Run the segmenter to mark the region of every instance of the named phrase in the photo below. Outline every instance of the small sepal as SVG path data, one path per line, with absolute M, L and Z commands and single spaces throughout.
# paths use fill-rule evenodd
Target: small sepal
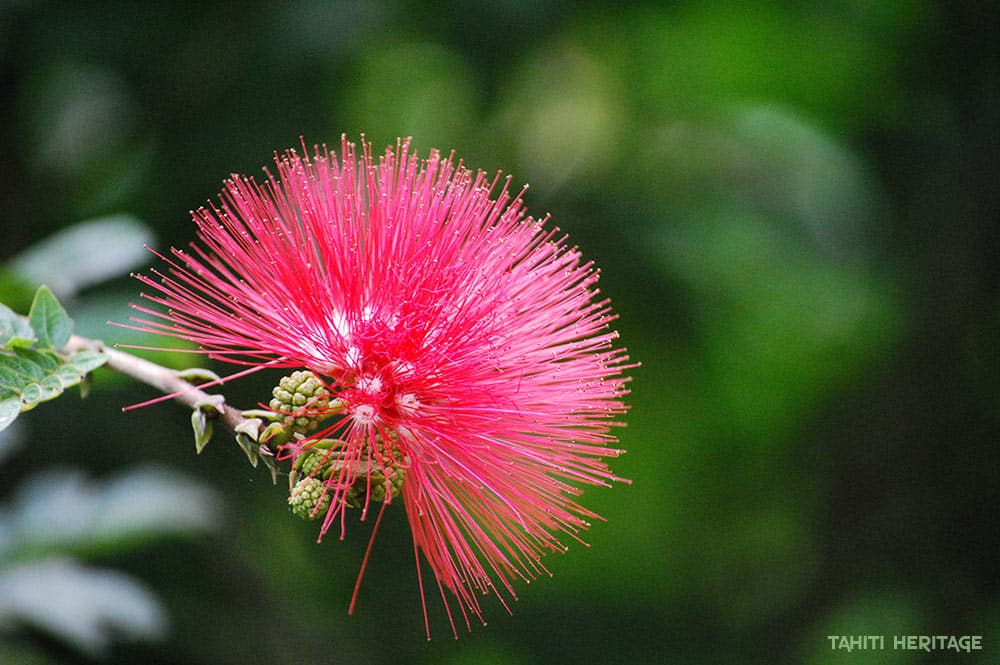
M 259 462 L 263 463 L 270 473 L 272 479 L 272 483 L 276 484 L 279 472 L 273 452 L 265 446 L 259 443 L 261 420 L 257 418 L 250 418 L 236 426 L 236 442 L 245 453 L 251 465 L 256 468 Z
M 236 433 L 236 439 L 237 443 L 246 455 L 252 467 L 256 468 L 259 461 L 258 444 L 247 435 L 243 433 Z
M 270 473 L 272 480 L 272 484 L 277 484 L 277 480 L 280 472 L 273 452 L 266 446 L 258 444 L 257 451 L 260 459 L 264 464 Z
M 259 418 L 270 421 L 276 421 L 283 418 L 283 415 L 270 410 L 260 409 L 249 409 L 241 412 L 241 415 L 245 418 Z
M 93 384 L 92 374 L 87 374 L 82 377 L 79 386 L 79 391 L 81 399 L 86 398 L 89 394 Z
M 177 371 L 177 376 L 182 379 L 191 383 L 200 382 L 220 383 L 222 380 L 219 376 L 210 370 L 203 368 L 191 368 Z
M 225 413 L 225 398 L 221 395 L 210 395 L 196 403 L 192 410 L 191 421 L 195 441 L 196 451 L 199 455 L 211 439 L 213 432 L 213 419 L 216 415 Z
M 261 427 L 263 425 L 263 421 L 258 418 L 249 418 L 242 421 L 235 427 L 235 431 L 237 434 L 241 433 L 250 437 L 255 443 L 259 442 Z
M 195 408 L 206 412 L 207 413 L 215 412 L 219 414 L 225 414 L 225 397 L 222 395 L 215 394 L 217 395 L 209 395 L 195 403 Z
M 213 432 L 213 421 L 209 419 L 204 409 L 200 408 L 192 409 L 191 421 L 195 440 L 196 451 L 199 455 L 211 439 Z
M 260 443 L 276 448 L 288 442 L 291 438 L 292 433 L 284 427 L 283 422 L 272 422 L 260 433 Z

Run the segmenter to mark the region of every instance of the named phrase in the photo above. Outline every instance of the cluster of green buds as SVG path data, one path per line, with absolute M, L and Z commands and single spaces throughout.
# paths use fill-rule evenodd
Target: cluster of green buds
M 276 414 L 276 420 L 265 429 L 261 437 L 262 441 L 273 447 L 282 445 L 292 439 L 295 434 L 305 435 L 317 429 L 321 421 L 336 410 L 336 400 L 331 400 L 331 394 L 320 379 L 310 371 L 302 370 L 281 378 L 278 385 L 273 389 L 269 407 Z
M 331 504 L 331 495 L 325 486 L 324 482 L 314 477 L 305 477 L 297 483 L 290 493 L 288 502 L 293 514 L 303 519 L 309 520 L 316 519 L 325 515 Z
M 293 513 L 304 519 L 315 519 L 324 515 L 330 506 L 332 492 L 325 487 L 330 477 L 338 477 L 346 463 L 338 451 L 345 443 L 338 440 L 324 439 L 314 443 L 310 448 L 300 454 L 296 460 L 290 479 L 291 487 L 289 501 Z M 400 451 L 392 445 L 391 450 L 384 453 L 380 462 L 375 459 L 359 462 L 356 476 L 342 498 L 344 505 L 350 508 L 360 508 L 370 501 L 383 502 L 393 500 L 400 495 L 406 477 L 405 462 Z M 381 450 L 383 445 L 380 437 L 375 443 Z
M 267 416 L 272 421 L 261 434 L 260 441 L 274 449 L 295 439 L 302 440 L 316 432 L 325 418 L 340 411 L 340 404 L 316 375 L 303 369 L 282 378 L 273 390 Z M 345 472 L 344 441 L 329 438 L 310 441 L 296 459 L 289 477 L 290 492 L 288 502 L 293 513 L 304 519 L 316 519 L 325 515 L 330 507 L 335 493 L 329 484 L 331 477 L 335 483 Z M 352 484 L 339 498 L 345 507 L 360 508 L 370 501 L 383 502 L 391 501 L 400 495 L 406 474 L 404 457 L 398 446 L 398 436 L 389 433 L 389 442 L 384 441 L 381 435 L 376 436 L 372 458 L 354 462 L 357 466 Z

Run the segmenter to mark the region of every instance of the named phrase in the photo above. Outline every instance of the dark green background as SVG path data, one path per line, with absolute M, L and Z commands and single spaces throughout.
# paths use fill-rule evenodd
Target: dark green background
M 454 149 L 469 166 L 512 173 L 535 215 L 548 213 L 602 268 L 601 286 L 618 310 L 623 342 L 638 361 L 617 471 L 634 484 L 586 492 L 583 502 L 608 518 L 587 534 L 591 546 L 547 559 L 554 576 L 523 587 L 512 617 L 487 598 L 488 626 L 453 639 L 436 597 L 429 597 L 434 640 L 426 643 L 409 536 L 400 510 L 387 512 L 355 616 L 345 614 L 369 527 L 352 522 L 346 539 L 315 544 L 316 528 L 288 516 L 282 492 L 221 437 L 196 458 L 185 412 L 169 404 L 123 415 L 118 407 L 153 394 L 103 373 L 87 402 L 70 395 L 25 416 L 26 449 L 0 467 L 0 500 L 28 474 L 58 462 L 104 476 L 145 461 L 177 467 L 225 492 L 227 520 L 215 534 L 95 556 L 94 563 L 127 571 L 156 589 L 172 615 L 171 635 L 161 643 L 118 646 L 110 663 L 243 663 L 990 663 L 1000 659 L 997 511 L 1000 384 L 998 289 L 1000 54 L 996 3 L 844 0 L 824 3 L 688 2 L 618 6 L 541 0 L 438 3 L 313 1 L 212 3 L 22 2 L 0 4 L 1 260 L 74 221 L 122 211 L 154 227 L 160 249 L 192 239 L 188 211 L 215 196 L 229 172 L 258 174 L 277 150 L 367 133 L 377 150 L 400 135 L 412 135 L 417 149 Z M 968 634 L 984 635 L 978 655 L 832 652 L 827 634 Z M 123 278 L 66 304 L 85 332 L 115 341 L 103 319 L 124 320 L 140 285 Z M 18 636 L 18 647 L 46 662 L 88 662 L 62 643 L 30 630 Z M 248 380 L 227 391 L 232 402 L 250 405 L 267 395 L 267 382 Z

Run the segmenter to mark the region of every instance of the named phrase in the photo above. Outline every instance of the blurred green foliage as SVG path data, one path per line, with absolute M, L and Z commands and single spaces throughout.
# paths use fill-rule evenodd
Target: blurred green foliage
M 22 265 L 24 249 L 83 219 L 129 214 L 151 225 L 160 250 L 192 240 L 187 212 L 214 196 L 230 171 L 258 175 L 275 150 L 367 134 L 377 149 L 409 134 L 418 150 L 453 149 L 469 166 L 511 173 L 535 215 L 549 214 L 602 268 L 602 288 L 618 310 L 623 340 L 638 361 L 621 459 L 613 466 L 634 484 L 587 493 L 583 502 L 604 515 L 581 546 L 546 561 L 555 576 L 522 588 L 511 617 L 487 600 L 489 625 L 452 642 L 442 610 L 429 598 L 433 641 L 426 645 L 406 520 L 390 509 L 381 528 L 355 617 L 345 612 L 371 524 L 349 524 L 347 539 L 316 545 L 312 527 L 288 518 L 281 489 L 248 468 L 235 446 L 210 446 L 196 459 L 185 413 L 165 405 L 122 416 L 118 407 L 153 395 L 98 374 L 88 402 L 65 399 L 59 418 L 21 417 L 22 451 L 0 466 L 0 499 L 14 491 L 17 479 L 59 462 L 101 474 L 147 461 L 185 470 L 222 491 L 230 516 L 212 538 L 107 555 L 102 560 L 155 588 L 172 620 L 172 631 L 158 642 L 116 646 L 110 663 L 587 663 L 992 662 L 1000 645 L 1000 583 L 996 570 L 1000 385 L 998 290 L 1000 55 L 994 44 L 999 11 L 990 3 L 850 0 L 828 3 L 682 1 L 676 3 L 450 2 L 438 5 L 372 0 L 173 4 L 26 1 L 0 6 L 0 53 L 3 229 L 1 301 L 30 298 L 37 278 Z M 905 633 L 984 634 L 982 655 L 832 652 L 826 635 Z M 102 322 L 125 320 L 139 285 L 123 280 L 78 289 L 67 304 L 80 330 L 107 340 L 140 343 Z M 30 632 L 8 647 L 13 662 L 87 662 L 56 639 Z M 251 406 L 266 395 L 269 376 L 232 386 L 231 401 Z

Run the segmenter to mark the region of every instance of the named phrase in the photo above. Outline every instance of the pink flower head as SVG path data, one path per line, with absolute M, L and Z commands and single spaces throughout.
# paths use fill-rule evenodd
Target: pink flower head
M 482 620 L 479 596 L 495 590 L 515 599 L 514 580 L 531 580 L 544 570 L 542 554 L 565 550 L 561 537 L 577 538 L 594 514 L 576 503 L 580 485 L 607 485 L 618 479 L 603 460 L 620 454 L 611 428 L 625 409 L 628 357 L 609 326 L 615 317 L 595 286 L 599 272 L 553 227 L 526 215 L 520 195 L 511 197 L 507 180 L 475 173 L 434 150 L 422 161 L 404 140 L 375 160 L 367 143 L 360 153 L 344 138 L 340 158 L 317 146 L 312 158 L 289 151 L 276 158 L 278 174 L 261 183 L 235 175 L 225 183 L 219 204 L 192 213 L 200 242 L 189 252 L 173 249 L 168 272 L 139 278 L 157 293 L 143 296 L 166 310 L 134 306 L 154 319 L 137 319 L 143 329 L 191 341 L 215 359 L 257 366 L 307 368 L 325 381 L 340 405 L 333 423 L 312 437 L 286 443 L 281 456 L 296 459 L 320 438 L 335 435 L 343 441 L 342 467 L 325 482 L 331 501 L 322 523 L 321 536 L 339 519 L 343 536 L 346 491 L 371 467 L 403 466 L 407 477 L 401 493 L 416 550 L 430 564 L 448 608 L 446 591 L 456 598 L 468 626 L 470 614 Z

